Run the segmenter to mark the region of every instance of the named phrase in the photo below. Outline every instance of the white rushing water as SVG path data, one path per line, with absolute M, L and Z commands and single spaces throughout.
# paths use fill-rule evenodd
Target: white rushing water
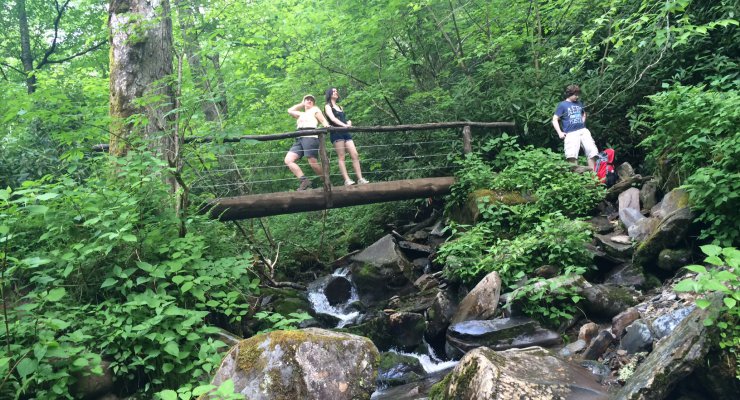
M 408 353 L 391 349 L 390 351 L 403 355 L 413 357 L 419 360 L 426 373 L 430 374 L 448 369 L 454 367 L 460 361 L 443 361 L 438 357 L 431 346 L 424 339 L 424 344 L 426 345 L 428 354 Z
M 327 314 L 339 319 L 337 328 L 341 328 L 355 321 L 360 315 L 359 311 L 346 311 L 347 306 L 352 303 L 359 300 L 358 294 L 354 285 L 351 288 L 351 295 L 347 302 L 334 306 L 330 305 L 324 292 L 325 284 L 310 289 L 308 295 L 309 302 L 315 311 L 320 314 Z M 348 276 L 350 272 L 348 268 L 344 267 L 336 270 L 332 275 L 339 277 L 344 277 L 351 281 Z

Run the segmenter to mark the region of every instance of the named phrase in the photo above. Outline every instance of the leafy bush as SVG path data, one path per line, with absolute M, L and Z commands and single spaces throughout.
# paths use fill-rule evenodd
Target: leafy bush
M 664 92 L 649 97 L 651 103 L 643 107 L 645 112 L 633 120 L 634 129 L 650 134 L 639 145 L 649 149 L 649 160 L 664 179 L 675 177 L 679 184 L 684 184 L 691 197 L 692 205 L 698 213 L 697 220 L 704 224 L 700 239 L 710 239 L 727 246 L 735 244 L 740 238 L 734 214 L 740 206 L 740 183 L 737 162 L 740 157 L 740 134 L 737 129 L 740 119 L 740 93 L 736 90 L 721 92 L 700 87 L 690 87 L 677 85 Z
M 691 265 L 684 268 L 698 274 L 697 279 L 685 279 L 679 282 L 674 288 L 677 292 L 694 292 L 698 293 L 717 292 L 722 296 L 722 305 L 719 311 L 719 315 L 716 319 L 710 318 L 704 321 L 704 325 L 717 327 L 719 334 L 718 346 L 733 355 L 736 365 L 735 372 L 736 378 L 740 380 L 740 306 L 740 251 L 733 247 L 722 248 L 714 245 L 705 245 L 700 248 L 707 257 L 703 260 L 712 267 L 708 268 L 701 265 Z M 700 298 L 695 301 L 697 306 L 703 309 L 708 308 L 712 303 L 705 298 Z
M 18 190 L 0 190 L 0 260 L 2 271 L 3 306 L 7 316 L 5 329 L 0 329 L 0 370 L 5 379 L 0 386 L 0 397 L 73 398 L 69 390 L 81 373 L 101 373 L 100 360 L 107 360 L 120 382 L 128 382 L 148 397 L 158 390 L 188 385 L 207 379 L 221 359 L 217 351 L 225 344 L 211 337 L 218 330 L 207 323 L 211 316 L 218 315 L 237 326 L 247 313 L 247 296 L 257 291 L 258 280 L 251 275 L 252 255 L 236 245 L 219 240 L 226 232 L 220 223 L 195 215 L 186 221 L 189 233 L 180 237 L 181 221 L 169 205 L 171 198 L 160 171 L 166 170 L 160 160 L 149 155 L 132 151 L 126 158 L 100 160 L 101 176 L 94 176 L 81 183 L 67 176 L 25 182 Z
M 458 239 L 444 244 L 438 253 L 445 261 L 444 275 L 448 278 L 473 285 L 489 272 L 498 271 L 505 287 L 510 287 L 542 265 L 551 265 L 563 270 L 567 267 L 576 266 L 585 268 L 590 266 L 591 255 L 584 246 L 590 238 L 590 231 L 586 223 L 570 220 L 559 214 L 544 216 L 540 222 L 524 233 L 512 239 L 498 239 L 486 248 L 485 226 L 479 229 L 475 228 Z

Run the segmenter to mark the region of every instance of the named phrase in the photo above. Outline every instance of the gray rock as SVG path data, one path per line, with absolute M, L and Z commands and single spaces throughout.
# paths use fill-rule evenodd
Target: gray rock
M 76 398 L 95 398 L 110 392 L 114 388 L 115 376 L 111 367 L 112 363 L 103 359 L 100 364 L 103 374 L 93 374 L 89 367 L 85 367 L 83 371 L 79 371 L 74 373 L 76 380 L 71 391 L 75 394 Z
M 635 173 L 634 168 L 627 162 L 625 162 L 621 164 L 615 169 L 617 174 L 621 180 L 625 180 L 635 175 Z
M 424 316 L 418 313 L 404 312 L 390 314 L 389 321 L 389 332 L 394 346 L 400 350 L 405 351 L 414 351 L 423 341 L 423 336 L 426 329 L 426 324 Z
M 643 180 L 644 180 L 642 176 L 638 174 L 636 174 L 620 181 L 607 190 L 605 197 L 606 200 L 612 202 L 618 199 L 619 194 L 630 188 L 634 186 L 640 186 Z
M 510 350 L 498 352 L 487 348 L 478 348 L 465 355 L 446 381 L 447 385 L 443 388 L 440 399 L 489 400 L 532 399 L 561 399 L 565 400 L 586 399 L 607 399 L 608 395 L 591 374 L 581 367 L 552 356 L 547 350 L 537 347 L 524 349 Z
M 330 305 L 334 306 L 340 304 L 347 302 L 351 297 L 352 286 L 350 281 L 346 278 L 342 276 L 332 276 L 324 289 L 324 293 Z
M 278 394 L 283 398 L 315 400 L 334 399 L 338 400 L 369 399 L 371 394 L 375 390 L 376 372 L 375 368 L 379 358 L 378 350 L 369 339 L 354 335 L 313 328 L 303 330 L 291 331 L 276 331 L 265 334 L 260 334 L 242 341 L 228 352 L 211 383 L 218 386 L 229 378 L 233 381 L 236 392 L 254 400 L 276 399 Z
M 603 330 L 592 340 L 590 344 L 585 351 L 583 355 L 583 360 L 596 360 L 602 355 L 615 339 L 615 336 L 608 330 Z
M 681 308 L 659 317 L 654 320 L 651 325 L 653 331 L 657 339 L 659 339 L 671 334 L 681 321 L 686 318 L 695 307 L 696 306 L 692 305 L 687 307 Z
M 656 179 L 651 179 L 643 184 L 640 190 L 640 202 L 643 209 L 649 210 L 657 204 L 658 183 Z
M 659 253 L 658 260 L 658 268 L 667 271 L 675 271 L 691 262 L 691 251 L 687 249 L 664 249 Z
M 638 242 L 642 242 L 654 231 L 655 231 L 660 224 L 661 220 L 658 218 L 650 217 L 648 218 L 643 218 L 636 221 L 633 225 L 628 228 L 628 236 Z
M 633 290 L 627 287 L 622 287 L 598 284 L 587 288 L 583 289 L 582 294 L 585 298 L 583 306 L 589 316 L 611 318 L 628 308 L 636 304 L 637 293 Z
M 387 235 L 382 238 L 361 252 L 353 256 L 350 268 L 352 274 L 352 278 L 360 298 L 364 303 L 370 305 L 379 303 L 397 294 L 403 295 L 412 292 L 414 288 L 412 283 L 415 279 L 413 271 L 413 265 L 401 252 L 391 235 Z
M 425 375 L 425 371 L 419 359 L 411 356 L 400 354 L 396 352 L 386 352 L 381 354 L 378 369 L 378 383 L 382 385 L 393 386 L 402 385 L 422 379 Z
M 431 307 L 426 311 L 427 329 L 426 335 L 433 339 L 441 338 L 445 334 L 455 310 L 455 305 L 452 300 L 447 291 L 440 291 L 437 294 Z
M 431 288 L 439 286 L 439 281 L 431 275 L 427 274 L 423 274 L 414 282 L 414 286 L 420 291 L 424 291 Z
M 643 215 L 639 214 L 640 210 L 639 189 L 632 187 L 619 194 L 618 199 L 618 211 L 624 211 L 628 209 L 636 210 L 640 216 L 637 219 Z M 628 224 L 623 221 L 625 224 L 625 226 L 630 226 Z
M 651 208 L 651 216 L 663 219 L 667 218 L 671 214 L 681 209 L 688 208 L 689 206 L 689 193 L 682 189 L 674 189 L 665 195 L 661 202 Z
M 432 253 L 432 249 L 428 246 L 407 241 L 398 241 L 398 247 L 406 254 L 407 254 L 413 258 L 424 257 L 428 257 Z
M 598 380 L 601 384 L 611 374 L 611 370 L 608 366 L 603 363 L 597 361 L 591 360 L 585 360 L 580 362 L 580 365 L 590 371 Z
M 618 235 L 604 235 L 594 234 L 594 238 L 598 246 L 606 252 L 606 254 L 616 259 L 625 260 L 629 260 L 633 253 L 633 244 L 624 244 L 613 241 L 611 239 L 612 236 L 620 236 Z
M 561 343 L 562 339 L 558 333 L 543 328 L 535 321 L 528 318 L 516 317 L 512 318 L 503 318 L 492 320 L 478 320 L 461 322 L 451 325 L 447 331 L 447 338 L 446 349 L 449 357 L 456 358 L 468 351 L 481 346 L 485 346 L 495 350 L 503 350 L 513 348 L 521 348 L 533 346 L 551 346 Z
M 464 321 L 473 320 L 483 320 L 493 318 L 499 302 L 501 286 L 501 279 L 495 270 L 487 275 L 464 297 L 451 321 L 452 324 Z
M 714 296 L 709 299 L 714 304 L 706 309 L 696 308 L 685 318 L 681 321 L 672 334 L 657 343 L 655 347 L 642 364 L 637 367 L 634 373 L 624 386 L 614 395 L 614 399 L 623 400 L 664 399 L 679 381 L 690 375 L 697 365 L 702 363 L 710 347 L 710 339 L 703 322 L 710 314 L 710 310 L 717 309 L 721 303 L 721 296 Z
M 693 218 L 691 211 L 688 207 L 678 210 L 668 215 L 650 235 L 641 243 L 636 247 L 633 257 L 633 263 L 640 266 L 650 268 L 656 266 L 659 253 L 664 249 L 674 247 L 686 238 L 691 223 Z
M 627 286 L 641 289 L 646 286 L 646 278 L 644 273 L 641 268 L 636 267 L 630 263 L 625 263 L 619 266 L 618 266 L 608 273 L 605 278 L 604 284 L 615 286 Z
M 612 332 L 617 338 L 621 337 L 623 333 L 625 328 L 640 318 L 640 312 L 635 308 L 629 308 L 612 318 Z
M 587 343 L 584 340 L 578 339 L 562 348 L 558 353 L 559 356 L 566 358 L 571 357 L 583 351 L 587 347 Z
M 619 348 L 625 350 L 630 354 L 635 354 L 641 352 L 648 351 L 651 349 L 654 338 L 647 324 L 643 320 L 638 320 L 627 326 L 625 335 L 621 339 Z

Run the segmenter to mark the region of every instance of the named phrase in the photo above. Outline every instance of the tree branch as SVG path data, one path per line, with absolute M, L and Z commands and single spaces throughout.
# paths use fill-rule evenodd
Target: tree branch
M 46 64 L 56 64 L 65 62 L 73 59 L 93 51 L 98 49 L 107 43 L 107 41 L 102 41 L 89 48 L 81 51 L 70 56 L 61 59 L 49 60 L 46 61 Z
M 64 4 L 60 8 L 57 0 L 55 0 L 55 6 L 57 13 L 57 15 L 54 20 L 54 35 L 51 46 L 47 49 L 41 61 L 37 65 L 36 69 L 40 69 L 44 65 L 48 63 L 49 58 L 56 50 L 58 38 L 59 25 L 63 14 L 71 0 L 66 0 Z

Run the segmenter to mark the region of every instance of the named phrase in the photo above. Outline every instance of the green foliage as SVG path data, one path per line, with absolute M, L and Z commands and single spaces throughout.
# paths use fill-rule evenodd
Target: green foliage
M 584 246 L 590 238 L 590 231 L 585 223 L 570 220 L 557 213 L 543 216 L 541 221 L 512 239 L 500 239 L 490 242 L 491 230 L 484 222 L 457 239 L 444 244 L 440 249 L 438 257 L 445 262 L 444 274 L 447 278 L 468 283 L 475 283 L 488 273 L 494 271 L 498 271 L 505 287 L 510 287 L 540 266 L 551 265 L 562 270 L 571 266 L 579 266 L 585 268 L 590 266 L 591 256 Z
M 0 388 L 3 397 L 33 395 L 37 397 L 72 398 L 69 389 L 81 373 L 101 373 L 100 359 L 109 361 L 113 372 L 123 383 L 145 379 L 144 393 L 207 379 L 221 360 L 218 350 L 225 345 L 211 336 L 218 330 L 205 322 L 213 315 L 222 315 L 236 325 L 247 313 L 247 295 L 257 291 L 258 280 L 249 275 L 253 256 L 233 245 L 226 246 L 217 238 L 223 235 L 221 224 L 200 217 L 188 217 L 188 235 L 179 236 L 181 222 L 169 206 L 170 196 L 162 178 L 162 161 L 147 154 L 131 151 L 127 157 L 118 159 L 103 158 L 98 166 L 103 173 L 80 183 L 68 176 L 26 182 L 17 190 L 0 190 L 2 286 L 8 326 L 0 331 L 0 368 L 6 378 Z
M 700 265 L 685 266 L 687 270 L 697 273 L 696 279 L 685 279 L 679 282 L 673 289 L 679 292 L 685 292 L 706 293 L 711 292 L 717 293 L 723 298 L 717 318 L 711 317 L 704 321 L 704 325 L 716 327 L 719 335 L 718 342 L 720 348 L 732 354 L 736 364 L 735 372 L 737 379 L 740 379 L 740 251 L 733 247 L 724 248 L 714 245 L 701 246 L 702 252 L 707 256 L 704 261 L 710 268 Z M 695 301 L 697 306 L 704 309 L 708 308 L 712 303 L 705 298 L 700 298 Z
M 649 156 L 655 168 L 664 179 L 677 179 L 689 192 L 693 208 L 698 211 L 697 219 L 705 224 L 700 237 L 704 239 L 712 239 L 718 243 L 728 245 L 736 243 L 740 238 L 734 214 L 740 205 L 740 175 L 737 162 L 740 157 L 740 132 L 736 129 L 740 121 L 740 93 L 736 90 L 721 92 L 700 87 L 689 87 L 677 85 L 664 92 L 650 97 L 650 104 L 643 107 L 646 113 L 633 122 L 636 129 L 650 133 L 640 145 L 649 149 Z
M 579 293 L 578 279 L 586 272 L 586 268 L 569 266 L 558 276 L 550 279 L 536 277 L 527 279 L 525 283 L 516 289 L 512 296 L 512 301 L 521 302 L 523 306 L 523 311 L 534 318 L 542 320 L 549 324 L 554 325 L 563 320 L 571 319 L 578 310 L 576 305 L 582 298 Z

